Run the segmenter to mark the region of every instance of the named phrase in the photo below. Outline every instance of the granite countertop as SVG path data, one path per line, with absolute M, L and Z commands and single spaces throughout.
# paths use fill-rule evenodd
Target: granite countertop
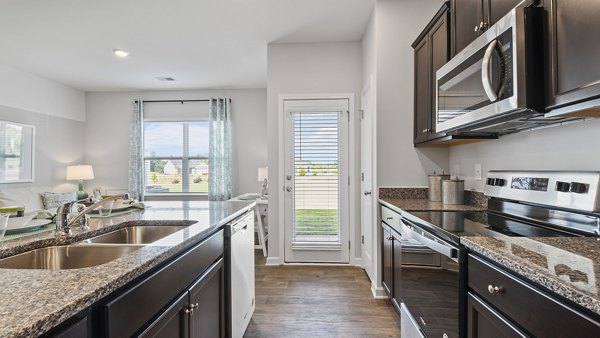
M 468 211 L 466 212 L 475 211 L 486 211 L 486 206 L 470 205 L 457 205 L 443 204 L 440 202 L 432 202 L 427 199 L 408 199 L 386 198 L 380 198 L 380 202 L 400 213 L 400 209 L 404 211 Z
M 0 297 L 0 337 L 28 337 L 40 335 L 81 311 L 125 284 L 193 245 L 216 231 L 226 223 L 240 215 L 254 206 L 255 201 L 235 202 L 175 201 L 171 202 L 147 202 L 145 210 L 108 218 L 90 218 L 90 229 L 85 231 L 74 230 L 74 237 L 67 239 L 56 239 L 52 232 L 34 235 L 0 243 L 0 258 L 37 248 L 67 244 L 132 225 L 191 225 L 184 231 L 178 232 L 154 243 L 143 247 L 109 263 L 87 268 L 66 270 L 0 269 L 0 283 L 2 290 Z
M 492 237 L 470 237 L 461 239 L 461 243 L 472 251 L 490 259 L 526 278 L 533 281 L 563 297 L 600 315 L 600 238 L 571 237 L 533 238 L 513 237 L 502 238 Z

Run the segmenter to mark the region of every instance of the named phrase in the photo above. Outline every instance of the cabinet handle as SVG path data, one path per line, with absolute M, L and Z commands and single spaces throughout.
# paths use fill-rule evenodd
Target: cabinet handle
M 491 294 L 502 292 L 503 288 L 502 286 L 496 286 L 488 285 L 488 292 Z
M 387 217 L 386 220 L 393 220 L 393 217 Z
M 184 309 L 184 313 L 192 315 L 199 306 L 199 303 L 194 303 L 196 304 L 192 304 L 188 307 Z

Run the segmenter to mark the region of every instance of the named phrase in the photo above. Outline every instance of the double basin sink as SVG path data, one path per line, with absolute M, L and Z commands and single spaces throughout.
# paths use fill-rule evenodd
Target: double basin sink
M 33 250 L 0 260 L 0 269 L 41 269 L 52 270 L 85 268 L 100 265 L 112 261 L 172 234 L 188 227 L 189 225 L 183 226 L 130 226 L 75 243 L 71 245 L 47 247 Z

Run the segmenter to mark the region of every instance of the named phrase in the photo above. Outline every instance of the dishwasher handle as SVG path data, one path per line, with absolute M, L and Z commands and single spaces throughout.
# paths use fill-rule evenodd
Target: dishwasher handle
M 403 219 L 401 223 L 405 232 L 407 236 L 417 241 L 435 251 L 443 255 L 456 262 L 458 262 L 458 249 L 440 240 L 434 239 L 428 237 L 433 237 L 433 235 L 428 235 L 428 232 L 420 228 L 420 227 L 405 219 Z

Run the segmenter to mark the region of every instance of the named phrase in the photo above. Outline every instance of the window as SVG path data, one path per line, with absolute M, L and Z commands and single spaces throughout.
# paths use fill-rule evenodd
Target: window
M 145 176 L 145 194 L 199 193 L 204 194 L 208 193 L 209 135 L 208 121 L 174 121 L 164 122 L 144 121 L 144 154 Z

